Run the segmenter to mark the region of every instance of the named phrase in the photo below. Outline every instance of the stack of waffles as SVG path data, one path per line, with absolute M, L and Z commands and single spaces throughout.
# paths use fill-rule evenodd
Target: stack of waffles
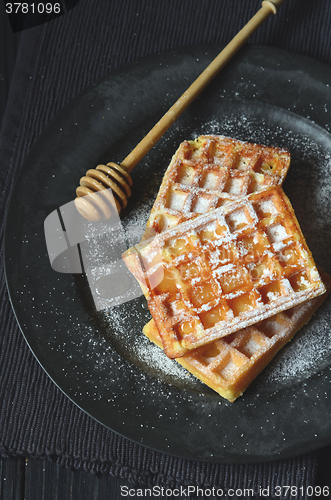
M 175 154 L 166 172 L 150 215 L 142 241 L 123 255 L 126 265 L 139 282 L 147 299 L 152 318 L 143 331 L 148 338 L 164 350 L 167 357 L 174 358 L 190 372 L 229 401 L 234 401 L 282 347 L 309 319 L 325 298 L 331 278 L 323 273 L 323 281 L 316 267 L 290 203 L 281 187 L 290 165 L 290 154 L 287 150 L 247 143 L 220 136 L 202 136 L 195 140 L 183 142 Z

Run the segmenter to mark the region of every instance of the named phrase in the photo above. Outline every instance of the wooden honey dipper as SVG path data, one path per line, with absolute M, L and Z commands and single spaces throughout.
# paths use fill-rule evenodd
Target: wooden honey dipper
M 260 9 L 237 34 L 172 106 L 123 161 L 119 164 L 111 162 L 106 165 L 99 165 L 94 169 L 88 170 L 85 176 L 80 179 L 80 185 L 77 189 L 75 203 L 77 209 L 84 218 L 93 221 L 110 218 L 115 203 L 118 214 L 127 204 L 127 199 L 131 194 L 132 179 L 130 175 L 131 171 L 163 135 L 190 104 L 211 81 L 263 22 L 272 14 L 277 14 L 277 9 L 285 0 L 264 0 Z M 112 191 L 114 196 L 109 192 L 109 187 Z

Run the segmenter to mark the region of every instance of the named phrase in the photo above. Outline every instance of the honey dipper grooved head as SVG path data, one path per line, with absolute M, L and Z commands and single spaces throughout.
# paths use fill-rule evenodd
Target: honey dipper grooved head
M 109 219 L 115 208 L 118 213 L 127 206 L 127 199 L 131 194 L 132 179 L 124 168 L 116 163 L 111 162 L 106 165 L 98 165 L 95 169 L 91 169 L 87 171 L 85 176 L 80 179 L 80 185 L 76 190 L 75 206 L 82 216 L 89 220 L 96 221 Z

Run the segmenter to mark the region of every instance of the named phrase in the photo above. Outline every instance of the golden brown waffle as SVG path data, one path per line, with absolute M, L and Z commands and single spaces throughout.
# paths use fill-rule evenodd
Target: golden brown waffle
M 264 321 L 236 332 L 228 336 L 196 349 L 176 359 L 185 368 L 203 382 L 225 398 L 232 402 L 241 395 L 252 381 L 263 369 L 283 346 L 292 339 L 294 335 L 301 327 L 305 325 L 330 292 L 331 277 L 325 273 L 321 273 L 327 292 L 322 295 L 290 309 L 279 313 Z M 162 348 L 162 342 L 153 319 L 143 329 L 146 336 L 157 345 Z
M 288 150 L 243 142 L 227 137 L 213 135 L 199 136 L 196 140 L 183 142 L 175 154 L 165 174 L 147 224 L 147 229 L 144 239 L 161 232 L 199 214 L 204 213 L 227 203 L 238 196 L 244 196 L 272 185 L 280 185 L 285 178 L 290 164 L 290 154 Z
M 325 290 L 290 203 L 280 187 L 272 187 L 247 196 L 166 231 L 126 252 L 123 257 L 128 267 L 140 282 L 148 299 L 148 305 L 160 335 L 166 355 L 173 358 L 181 356 L 193 349 L 272 316 L 320 294 Z

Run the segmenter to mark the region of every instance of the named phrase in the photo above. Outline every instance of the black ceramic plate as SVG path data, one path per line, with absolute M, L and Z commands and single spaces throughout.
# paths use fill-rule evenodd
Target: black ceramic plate
M 42 367 L 67 396 L 86 412 L 108 427 L 130 439 L 157 450 L 186 458 L 219 462 L 249 462 L 292 456 L 330 443 L 331 429 L 330 365 L 331 359 L 330 300 L 326 301 L 310 322 L 275 359 L 239 400 L 231 405 L 167 358 L 144 338 L 140 330 L 149 317 L 143 297 L 107 311 L 96 312 L 85 276 L 56 273 L 51 269 L 46 250 L 43 224 L 47 215 L 72 199 L 80 176 L 88 169 L 103 161 L 121 161 L 131 150 L 170 105 L 218 52 L 220 47 L 198 47 L 155 56 L 138 62 L 110 75 L 77 97 L 57 115 L 38 140 L 27 159 L 16 184 L 8 212 L 5 245 L 7 281 L 13 307 L 25 338 Z M 205 133 L 219 133 L 250 141 L 288 147 L 292 154 L 292 164 L 284 188 L 291 200 L 317 263 L 331 273 L 330 251 L 331 139 L 329 133 L 331 68 L 316 61 L 270 48 L 246 47 L 199 97 L 133 172 L 133 195 L 122 221 L 129 234 L 137 234 L 146 221 L 164 171 L 180 141 Z

